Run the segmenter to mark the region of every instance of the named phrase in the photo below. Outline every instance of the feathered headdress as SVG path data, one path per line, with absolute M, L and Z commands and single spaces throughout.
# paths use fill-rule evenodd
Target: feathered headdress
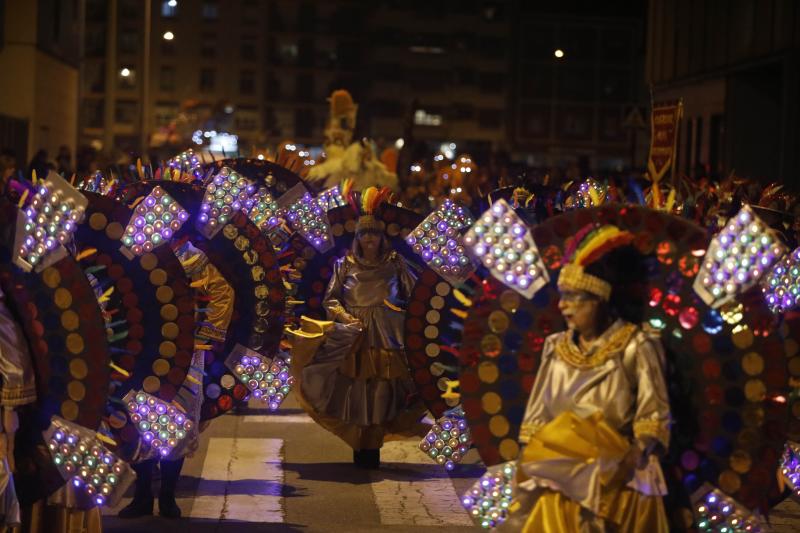
M 634 238 L 633 234 L 612 225 L 597 226 L 590 224 L 581 229 L 568 244 L 565 250 L 563 265 L 558 280 L 558 287 L 585 291 L 595 295 L 606 301 L 610 298 L 612 287 L 610 283 L 596 276 L 586 273 L 584 269 L 614 249 L 630 244 Z
M 372 230 L 383 232 L 385 227 L 383 222 L 376 218 L 374 214 L 378 206 L 390 199 L 392 192 L 387 186 L 380 189 L 373 187 L 369 187 L 361 193 L 360 202 L 360 211 L 361 215 L 358 220 L 356 232 L 360 232 Z

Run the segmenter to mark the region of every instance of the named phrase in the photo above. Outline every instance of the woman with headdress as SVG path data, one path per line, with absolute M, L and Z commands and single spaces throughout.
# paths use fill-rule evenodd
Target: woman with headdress
M 662 497 L 667 492 L 657 455 L 669 445 L 670 410 L 663 369 L 664 354 L 659 340 L 638 326 L 619 317 L 612 295 L 622 281 L 630 281 L 633 251 L 629 245 L 634 236 L 613 226 L 583 228 L 565 252 L 565 262 L 558 279 L 559 307 L 569 329 L 549 336 L 545 341 L 541 362 L 521 426 L 519 440 L 524 446 L 518 464 L 515 508 L 501 529 L 543 532 L 614 531 L 660 533 L 668 530 Z
M 392 193 L 387 189 L 368 188 L 361 196 L 363 215 L 359 218 L 351 251 L 335 262 L 333 274 L 324 297 L 324 305 L 330 322 L 319 322 L 304 318 L 302 331 L 296 332 L 293 350 L 293 373 L 299 381 L 298 396 L 301 404 L 317 422 L 346 442 L 353 450 L 353 461 L 360 468 L 379 468 L 380 451 L 387 433 L 399 433 L 412 428 L 425 411 L 417 399 L 405 356 L 403 333 L 404 318 L 403 303 L 409 299 L 416 278 L 402 257 L 391 249 L 384 232 L 384 223 L 374 216 L 374 209 Z M 316 339 L 310 344 L 302 344 L 309 339 Z

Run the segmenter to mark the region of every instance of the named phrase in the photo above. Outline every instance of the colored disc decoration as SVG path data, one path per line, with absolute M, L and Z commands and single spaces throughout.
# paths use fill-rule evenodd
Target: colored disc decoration
M 613 296 L 622 317 L 660 335 L 668 360 L 666 376 L 675 424 L 665 470 L 669 485 L 667 501 L 676 528 L 689 527 L 681 517 L 692 515 L 690 495 L 707 482 L 751 510 L 767 510 L 778 494 L 774 471 L 785 442 L 790 403 L 787 399 L 792 358 L 797 354 L 799 327 L 792 327 L 789 317 L 778 328 L 756 287 L 717 311 L 708 306 L 694 293 L 693 285 L 710 240 L 702 229 L 684 219 L 640 207 L 609 204 L 598 208 L 575 210 L 547 220 L 533 230 L 533 236 L 552 279 L 556 280 L 566 240 L 589 222 L 613 224 L 636 235 L 633 244 L 641 256 L 641 265 L 631 265 L 631 269 L 641 269 L 643 282 L 616 287 Z M 487 466 L 515 459 L 520 449 L 516 441 L 546 335 L 565 329 L 553 281 L 529 301 L 490 278 L 478 290 L 464 327 L 460 384 L 462 401 L 477 449 Z
M 197 230 L 195 221 L 191 219 L 173 237 L 178 240 L 187 238 L 204 253 L 235 291 L 233 315 L 224 346 L 214 346 L 207 354 L 203 387 L 205 397 L 200 418 L 207 420 L 225 413 L 248 396 L 248 391 L 225 365 L 226 358 L 237 343 L 270 357 L 277 351 L 283 329 L 284 319 L 285 291 L 277 260 L 271 243 L 251 220 L 243 212 L 237 212 L 212 238 L 207 239 Z M 131 203 L 139 196 L 147 195 L 153 187 L 160 186 L 192 214 L 199 213 L 204 193 L 202 186 L 168 181 L 135 182 L 120 192 L 120 197 Z
M 92 288 L 78 263 L 68 255 L 39 272 L 25 273 L 11 262 L 13 236 L 17 214 L 16 207 L 0 200 L 0 279 L 10 310 L 19 320 L 28 341 L 35 368 L 38 403 L 20 408 L 20 427 L 17 437 L 16 455 L 17 463 L 16 484 L 19 497 L 23 504 L 32 502 L 58 489 L 64 482 L 52 462 L 42 440 L 42 432 L 50 425 L 51 417 L 55 415 L 93 430 L 97 429 L 104 413 L 109 383 L 108 350 L 104 322 Z
M 137 433 L 126 416 L 122 399 L 130 390 L 142 390 L 166 402 L 172 401 L 181 387 L 191 363 L 195 331 L 194 295 L 181 264 L 169 246 L 161 246 L 146 254 L 132 258 L 121 249 L 119 236 L 133 213 L 128 207 L 109 198 L 86 192 L 89 201 L 85 223 L 79 225 L 75 238 L 76 257 L 80 257 L 80 264 L 96 287 L 95 292 L 102 300 L 112 365 L 112 381 L 109 423 L 119 446 L 118 453 L 124 457 L 132 457 L 138 445 Z
M 470 279 L 456 288 L 431 269 L 425 268 L 420 274 L 413 290 L 406 313 L 405 326 L 406 354 L 416 386 L 426 406 L 436 418 L 442 417 L 446 411 L 460 404 L 458 394 L 447 396 L 448 384 L 459 379 L 459 353 L 463 331 L 463 322 L 467 315 L 469 299 L 475 291 L 476 280 Z

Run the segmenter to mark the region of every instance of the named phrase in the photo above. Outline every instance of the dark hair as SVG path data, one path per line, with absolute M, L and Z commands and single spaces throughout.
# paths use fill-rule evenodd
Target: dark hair
M 612 285 L 612 291 L 609 303 L 611 313 L 633 323 L 640 323 L 643 319 L 646 297 L 645 290 L 647 282 L 647 269 L 644 257 L 632 246 L 628 245 L 613 250 L 585 268 L 585 272 L 600 278 Z

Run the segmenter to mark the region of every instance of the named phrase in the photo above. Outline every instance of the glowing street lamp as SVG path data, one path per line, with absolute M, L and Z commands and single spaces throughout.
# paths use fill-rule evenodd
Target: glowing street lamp
M 131 70 L 129 68 L 125 67 L 120 70 L 120 76 L 128 78 L 131 74 Z
M 172 41 L 174 38 L 174 33 L 170 31 L 166 31 L 163 35 L 163 39 L 168 41 Z
M 565 55 L 564 51 L 561 49 L 556 49 L 554 52 L 554 56 L 558 59 L 562 59 Z

